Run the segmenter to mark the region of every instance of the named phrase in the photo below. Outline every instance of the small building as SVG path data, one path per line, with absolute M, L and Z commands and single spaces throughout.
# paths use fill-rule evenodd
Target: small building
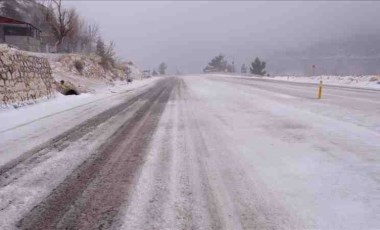
M 41 47 L 41 40 L 40 36 L 41 32 L 38 28 L 29 23 L 6 17 L 0 16 L 0 43 L 3 43 L 18 47 L 20 49 L 30 51 L 39 52 Z

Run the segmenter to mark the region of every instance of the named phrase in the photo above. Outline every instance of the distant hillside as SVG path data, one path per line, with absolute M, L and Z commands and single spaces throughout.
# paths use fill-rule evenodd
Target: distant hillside
M 332 74 L 336 75 L 365 74 L 380 74 L 380 35 L 363 35 L 345 39 L 327 42 L 322 42 L 303 49 L 293 50 L 277 53 L 271 57 L 270 62 L 269 61 L 272 71 L 276 74 L 293 74 L 312 75 L 312 65 L 316 65 L 315 74 Z
M 380 35 L 360 35 L 362 36 L 357 36 L 347 39 L 325 42 L 321 42 L 317 44 L 311 46 L 305 49 L 289 52 L 286 54 L 289 56 L 303 57 L 307 58 L 318 57 L 375 57 L 380 56 Z
M 0 0 L 0 15 L 7 17 L 13 18 L 30 23 L 39 28 L 43 30 L 48 28 L 46 23 L 44 11 L 47 8 L 34 0 Z

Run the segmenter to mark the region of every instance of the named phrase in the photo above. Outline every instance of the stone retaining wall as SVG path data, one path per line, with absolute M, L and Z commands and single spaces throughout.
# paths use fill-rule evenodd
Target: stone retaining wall
M 41 98 L 49 98 L 54 96 L 54 81 L 49 63 L 47 59 L 28 55 L 28 54 L 12 49 L 0 49 L 0 105 L 5 105 L 29 103 Z

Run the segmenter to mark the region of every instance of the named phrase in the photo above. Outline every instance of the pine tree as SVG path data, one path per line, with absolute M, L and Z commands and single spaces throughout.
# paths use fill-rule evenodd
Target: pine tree
M 163 62 L 159 65 L 158 70 L 159 74 L 161 75 L 165 75 L 166 73 L 167 66 L 165 62 Z
M 206 72 L 223 72 L 228 71 L 227 66 L 228 68 L 227 62 L 224 58 L 224 55 L 220 54 L 212 59 L 204 69 L 203 71 Z
M 153 69 L 152 76 L 157 76 L 158 74 L 155 69 L 154 71 Z
M 265 68 L 266 66 L 266 62 L 262 61 L 257 57 L 256 58 L 251 64 L 250 70 L 251 74 L 253 74 L 263 76 L 266 74 Z

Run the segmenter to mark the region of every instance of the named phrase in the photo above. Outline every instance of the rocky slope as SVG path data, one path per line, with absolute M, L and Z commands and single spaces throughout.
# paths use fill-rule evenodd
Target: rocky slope
M 80 92 L 93 92 L 107 85 L 115 85 L 119 81 L 127 81 L 127 76 L 124 70 L 128 67 L 131 71 L 130 78 L 135 79 L 141 79 L 143 75 L 137 67 L 131 63 L 129 64 L 121 64 L 109 69 L 104 68 L 100 63 L 100 58 L 96 55 L 93 54 L 88 56 L 79 54 L 42 54 L 41 56 L 47 57 L 52 68 L 54 79 L 58 82 L 64 81 L 68 83 L 70 82 Z
M 0 102 L 1 106 L 7 106 L 11 105 L 16 106 L 32 103 L 43 98 L 51 98 L 58 92 L 65 94 L 72 89 L 78 94 L 86 92 L 95 92 L 109 86 L 114 86 L 118 84 L 122 81 L 127 81 L 126 69 L 130 70 L 129 78 L 133 80 L 142 79 L 144 74 L 131 62 L 126 62 L 118 64 L 114 67 L 104 68 L 100 63 L 100 57 L 94 54 L 90 55 L 72 54 L 59 54 L 37 53 L 22 51 L 4 45 L 0 45 Z
M 0 106 L 12 104 L 28 103 L 42 98 L 50 98 L 54 96 L 54 80 L 52 76 L 52 72 L 49 64 L 46 58 L 37 57 L 17 50 L 8 48 L 7 46 L 1 45 L 0 48 Z

